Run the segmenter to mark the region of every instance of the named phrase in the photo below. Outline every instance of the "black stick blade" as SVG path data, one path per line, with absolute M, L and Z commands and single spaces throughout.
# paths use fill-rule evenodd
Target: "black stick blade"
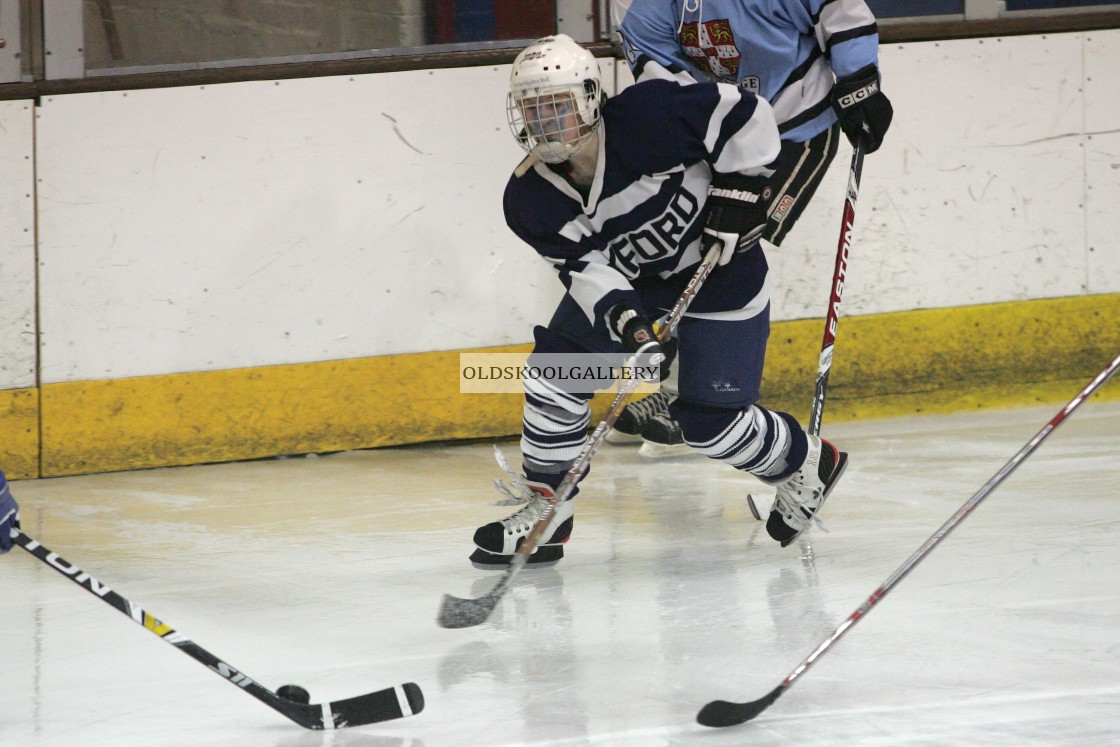
M 311 730 L 337 729 L 360 726 L 415 715 L 424 709 L 424 697 L 419 687 L 414 683 L 406 683 L 401 685 L 343 700 L 333 701 L 328 704 L 302 704 L 277 698 L 277 703 L 269 703 L 299 725 Z
M 477 599 L 466 599 L 445 594 L 442 599 L 437 619 L 440 626 L 446 628 L 456 629 L 476 626 L 486 621 L 496 606 L 497 597 L 492 593 Z
M 696 720 L 702 725 L 710 727 L 726 727 L 741 724 L 754 718 L 776 701 L 784 690 L 784 686 L 778 686 L 764 697 L 747 703 L 736 703 L 720 700 L 710 702 L 701 709 Z
M 406 683 L 399 686 L 340 701 L 334 701 L 329 704 L 330 714 L 336 728 L 352 727 L 415 715 L 424 709 L 424 699 L 421 690 L 415 683 Z M 324 709 L 324 716 L 328 715 Z

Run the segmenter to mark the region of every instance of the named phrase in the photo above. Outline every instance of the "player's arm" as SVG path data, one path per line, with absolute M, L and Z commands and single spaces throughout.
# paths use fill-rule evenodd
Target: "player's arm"
M 568 227 L 553 224 L 534 207 L 535 201 L 517 193 L 512 181 L 506 190 L 505 210 L 507 223 L 512 230 L 554 268 L 568 294 L 585 314 L 590 324 L 621 344 L 623 351 L 635 358 L 635 365 L 645 370 L 656 370 L 665 359 L 664 351 L 653 332 L 651 323 L 643 311 L 639 297 L 625 275 L 612 266 L 608 249 L 585 245 L 587 240 L 565 235 Z
M 554 266 L 569 295 L 584 312 L 594 328 L 604 325 L 609 336 L 621 344 L 623 351 L 633 357 L 636 368 L 647 371 L 658 371 L 666 356 L 649 319 L 643 311 L 638 295 L 624 275 L 610 265 L 608 254 L 600 250 L 551 251 L 538 249 L 538 253 Z M 649 380 L 660 379 L 660 374 L 650 373 Z
M 769 201 L 772 193 L 769 183 L 780 149 L 780 138 L 772 108 L 765 100 L 741 89 L 723 83 L 697 85 L 677 89 L 675 110 L 681 125 L 680 140 L 687 160 L 706 160 L 712 169 L 712 178 L 705 207 L 704 247 L 721 244 L 720 265 L 727 264 L 737 252 L 746 251 L 756 245 L 766 225 Z
M 632 358 L 635 368 L 648 373 L 643 378 L 657 380 L 661 379 L 660 368 L 666 359 L 666 353 L 654 331 L 650 320 L 644 311 L 636 292 L 625 277 L 610 265 L 607 251 L 592 250 L 575 261 L 569 260 L 557 265 L 570 295 L 588 315 L 594 326 L 604 324 L 610 337 L 621 344 L 623 352 Z
M 879 39 L 875 17 L 863 0 L 797 0 L 810 15 L 815 35 L 837 78 L 832 99 L 841 127 L 852 143 L 862 141 L 868 154 L 878 149 L 893 117 L 893 108 L 882 90 L 878 61 Z

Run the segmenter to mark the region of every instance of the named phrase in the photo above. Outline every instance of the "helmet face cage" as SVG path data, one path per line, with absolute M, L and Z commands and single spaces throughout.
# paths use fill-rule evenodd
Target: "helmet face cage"
M 590 52 L 566 35 L 557 34 L 539 40 L 522 51 L 514 61 L 507 100 L 507 120 L 514 135 L 523 149 L 542 161 L 549 163 L 564 162 L 583 147 L 592 136 L 600 121 L 601 87 L 598 63 Z
M 507 118 L 511 129 L 522 148 L 546 163 L 558 163 L 567 160 L 592 137 L 600 118 L 600 106 L 601 88 L 598 80 L 586 79 L 580 84 L 570 84 L 528 87 L 519 91 L 511 91 L 507 99 Z

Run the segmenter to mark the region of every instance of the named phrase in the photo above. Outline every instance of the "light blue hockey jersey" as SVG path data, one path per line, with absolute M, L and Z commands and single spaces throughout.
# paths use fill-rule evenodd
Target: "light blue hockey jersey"
M 833 83 L 869 64 L 877 64 L 878 38 L 876 19 L 863 0 L 613 0 L 611 13 L 627 59 L 637 79 L 666 78 L 682 83 L 715 80 L 734 83 L 767 99 L 772 105 L 783 140 L 804 141 L 824 131 L 837 120 L 829 102 Z

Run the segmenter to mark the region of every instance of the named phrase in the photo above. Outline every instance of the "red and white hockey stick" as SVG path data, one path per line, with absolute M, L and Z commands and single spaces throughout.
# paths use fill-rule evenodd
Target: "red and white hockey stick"
M 811 435 L 819 435 L 820 431 L 839 317 L 842 294 L 846 279 L 848 258 L 851 245 L 856 203 L 860 185 L 864 155 L 864 145 L 860 142 L 855 145 L 850 167 L 846 195 L 827 312 L 808 431 Z M 748 507 L 755 519 L 763 519 L 751 494 L 747 494 Z
M 1008 476 L 1087 398 L 1108 380 L 1120 367 L 1120 354 L 1055 416 L 975 494 L 964 504 L 830 635 L 775 688 L 762 698 L 751 702 L 739 703 L 720 700 L 710 702 L 702 708 L 697 717 L 700 724 L 713 727 L 724 727 L 739 724 L 754 718 L 772 704 L 836 642 L 863 617 L 922 560 L 981 502 Z

